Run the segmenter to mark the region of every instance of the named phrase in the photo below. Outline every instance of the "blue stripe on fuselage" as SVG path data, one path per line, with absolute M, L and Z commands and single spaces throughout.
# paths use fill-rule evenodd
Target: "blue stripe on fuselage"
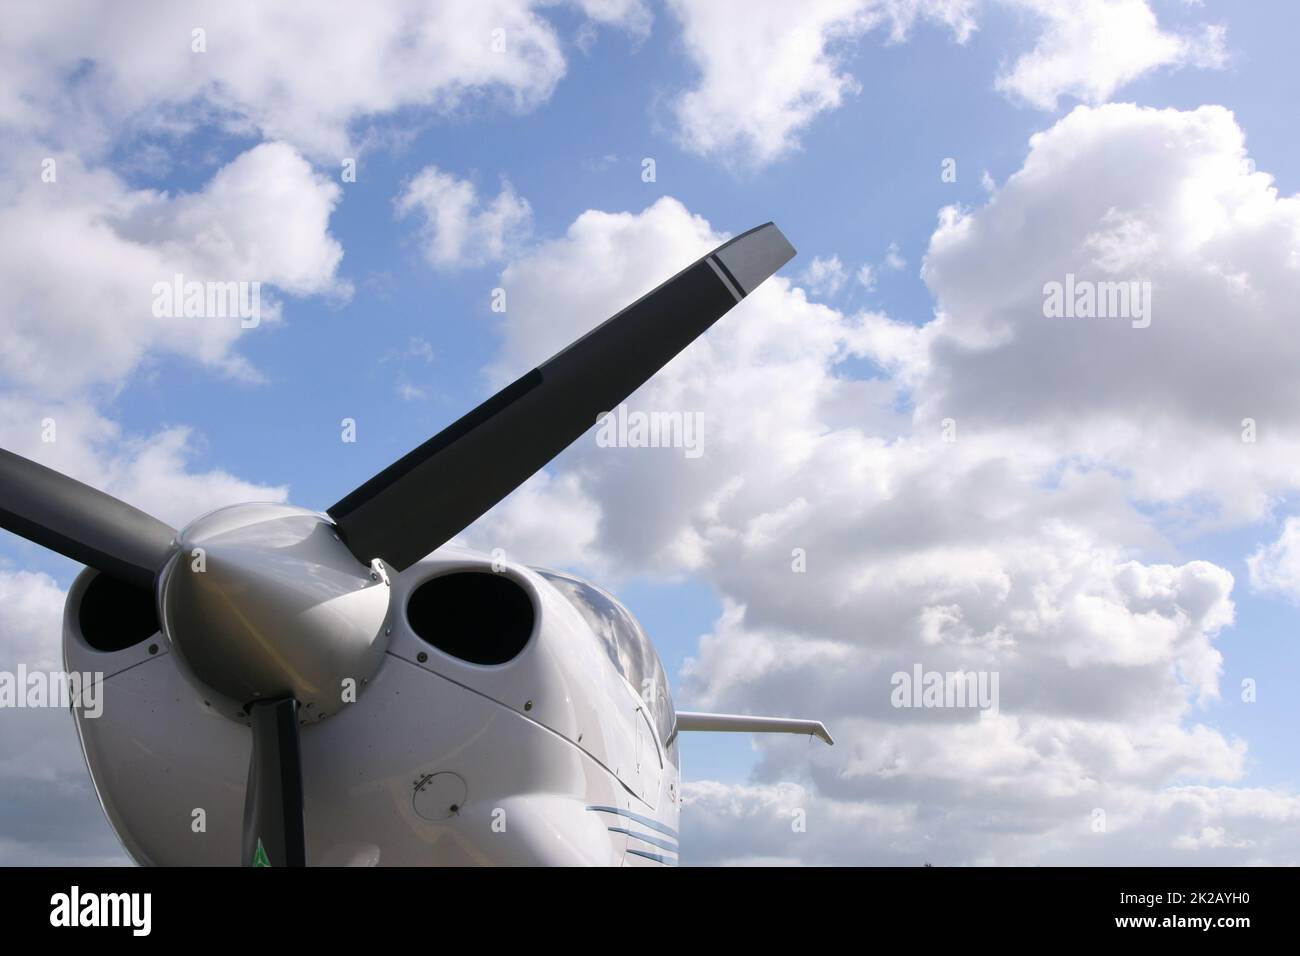
M 615 807 L 595 805 L 591 805 L 585 809 L 592 811 L 609 813 L 628 818 L 649 828 L 677 840 L 679 836 L 677 831 L 653 819 L 630 811 Z
M 634 849 L 629 849 L 625 852 L 669 866 L 676 866 L 678 861 L 661 855 Z
M 668 850 L 674 853 L 678 853 L 678 847 L 677 843 L 668 839 L 651 836 L 647 834 L 643 834 L 621 827 L 609 827 L 608 831 L 625 834 L 641 841 L 663 849 Z

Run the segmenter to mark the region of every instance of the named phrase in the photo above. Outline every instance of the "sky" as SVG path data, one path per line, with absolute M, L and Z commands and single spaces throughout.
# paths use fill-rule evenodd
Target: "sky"
M 773 219 L 799 255 L 628 400 L 629 409 L 701 415 L 702 449 L 600 447 L 594 429 L 461 537 L 525 563 L 577 571 L 617 591 L 662 652 L 678 708 L 821 718 L 837 741 L 697 734 L 683 738 L 683 864 L 1276 864 L 1300 862 L 1300 649 L 1300 335 L 1300 151 L 1294 126 L 1296 5 L 1166 0 L 813 0 L 809 3 L 617 0 L 93 4 L 55 1 L 0 9 L 0 444 L 130 501 L 177 527 L 225 503 L 275 499 L 321 510 L 501 387 L 731 235 Z M 97 804 L 67 711 L 25 710 L 0 714 L 0 864 L 126 862 Z M 0 533 L 0 669 L 59 667 L 61 610 L 76 564 Z M 997 675 L 998 710 L 895 707 L 894 679 L 914 670 Z M 259 282 L 260 320 L 156 315 L 156 283 Z M 1050 314 L 1047 289 L 1066 280 L 1136 289 L 1129 313 L 1104 316 Z

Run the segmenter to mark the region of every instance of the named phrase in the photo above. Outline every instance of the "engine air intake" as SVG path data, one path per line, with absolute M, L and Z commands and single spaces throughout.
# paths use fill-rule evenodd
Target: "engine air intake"
M 130 584 L 103 573 L 96 575 L 86 587 L 78 609 L 78 624 L 85 642 L 93 649 L 103 652 L 112 652 L 126 649 L 158 633 L 160 629 L 154 595 L 151 589 Z
M 535 611 L 531 597 L 520 583 L 503 573 L 467 571 L 446 574 L 430 579 L 415 589 L 408 599 L 407 618 L 412 630 L 422 639 L 442 652 L 468 662 L 485 665 L 503 664 L 515 658 L 525 647 L 534 629 Z

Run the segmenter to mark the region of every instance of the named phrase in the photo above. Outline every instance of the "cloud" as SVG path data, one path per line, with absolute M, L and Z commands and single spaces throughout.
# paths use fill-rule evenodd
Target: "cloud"
M 288 488 L 244 481 L 221 469 L 191 470 L 203 451 L 201 438 L 186 426 L 173 426 L 142 436 L 125 431 L 119 423 L 100 414 L 88 399 L 54 400 L 0 394 L 0 446 L 108 492 L 178 527 L 215 508 L 244 501 L 285 501 Z
M 833 296 L 842 288 L 847 279 L 847 273 L 839 257 L 834 255 L 828 258 L 815 257 L 809 265 L 801 274 L 801 278 L 811 291 L 820 295 Z
M 363 11 L 345 0 L 293 0 L 269 6 L 248 0 L 181 6 L 161 0 L 141 3 L 107 18 L 95 3 L 56 0 L 9 20 L 0 47 L 5 82 L 0 84 L 0 124 L 26 129 L 65 148 L 98 151 L 128 132 L 172 134 L 212 121 L 239 135 L 255 130 L 262 138 L 287 141 L 317 159 L 334 163 L 354 154 L 367 132 L 357 128 L 411 107 L 427 114 L 448 114 L 474 107 L 484 100 L 520 112 L 548 99 L 567 68 L 555 26 L 540 12 L 554 5 L 536 0 L 455 0 L 431 4 L 415 0 L 398 0 Z M 649 27 L 649 14 L 644 3 L 589 0 L 576 5 L 592 21 L 619 26 L 639 36 Z M 195 52 L 195 29 L 202 29 L 205 52 Z
M 855 44 L 877 29 L 886 29 L 888 42 L 902 43 L 916 24 L 929 21 L 945 27 L 963 45 L 987 10 L 1006 5 L 1024 14 L 1038 29 L 1032 50 L 1019 56 L 995 79 L 996 88 L 1042 109 L 1055 109 L 1061 96 L 1073 96 L 1087 103 L 1103 103 L 1126 84 L 1159 67 L 1193 66 L 1218 67 L 1225 63 L 1223 28 L 1206 25 L 1198 37 L 1162 31 L 1146 0 L 1087 0 L 1075 4 L 1050 0 L 818 0 L 793 6 L 781 3 L 719 2 L 703 4 L 674 0 L 669 5 L 680 24 L 686 53 L 700 74 L 697 83 L 677 97 L 673 105 L 678 137 L 686 149 L 740 166 L 764 166 L 798 149 L 802 134 L 818 116 L 837 109 L 861 87 L 846 65 Z
M 117 386 L 151 354 L 176 354 L 234 374 L 252 374 L 233 350 L 246 325 L 237 315 L 202 318 L 155 314 L 156 284 L 171 285 L 178 274 L 186 281 L 265 283 L 261 320 L 277 321 L 281 306 L 271 287 L 292 295 L 346 296 L 350 289 L 335 276 L 343 251 L 329 231 L 329 218 L 339 198 L 339 186 L 319 176 L 291 146 L 266 142 L 239 155 L 195 192 L 174 194 L 131 188 L 110 172 L 85 167 L 72 155 L 56 157 L 55 182 L 42 182 L 39 156 L 26 149 L 8 165 L 7 187 L 0 191 L 0 314 L 4 315 L 6 347 L 0 357 L 0 375 L 11 388 L 34 388 L 47 395 L 72 394 L 93 385 Z
M 887 250 L 883 262 L 878 266 L 871 263 L 864 263 L 855 274 L 856 281 L 868 291 L 875 290 L 881 267 L 890 271 L 899 271 L 906 267 L 906 261 L 900 254 L 898 244 L 892 241 Z
M 562 568 L 586 565 L 592 569 L 601 516 L 600 506 L 585 492 L 579 476 L 572 474 L 555 475 L 544 471 L 532 477 L 505 501 L 473 526 L 464 539 L 484 553 L 491 554 L 500 547 L 508 559 L 546 567 Z
M 1082 799 L 1070 816 L 1046 827 L 1037 807 L 1011 799 L 1000 806 L 952 816 L 909 803 L 874 803 L 828 798 L 806 785 L 690 782 L 683 785 L 683 863 L 718 865 L 956 865 L 971 862 L 981 865 L 1198 865 L 1211 856 L 1217 865 L 1274 865 L 1294 861 L 1300 851 L 1295 825 L 1300 818 L 1300 798 L 1270 789 L 1191 786 L 1169 788 L 1153 798 L 1140 790 L 1124 789 L 1097 795 L 1097 807 Z M 1000 829 L 1000 841 L 990 846 L 982 837 L 990 826 Z
M 891 242 L 887 250 L 884 264 L 891 270 L 896 271 L 902 270 L 906 265 L 906 261 L 901 254 L 897 242 Z
M 963 40 L 973 27 L 971 13 L 974 3 L 960 0 L 817 0 L 795 6 L 779 3 L 726 2 L 700 3 L 672 0 L 670 7 L 681 24 L 684 47 L 701 75 L 698 84 L 677 98 L 674 108 L 681 143 L 691 151 L 762 166 L 798 148 L 800 134 L 820 113 L 838 108 L 846 96 L 856 93 L 860 85 L 842 66 L 842 48 L 877 27 L 888 26 L 894 39 L 901 40 L 916 20 L 929 17 L 945 23 Z
M 585 437 L 548 470 L 546 510 L 569 506 L 583 516 L 583 544 L 567 566 L 645 575 L 690 575 L 714 588 L 725 609 L 682 672 L 681 705 L 732 711 L 813 716 L 828 721 L 839 742 L 833 750 L 792 739 L 763 739 L 753 781 L 739 789 L 693 783 L 688 819 L 700 861 L 1017 862 L 1134 860 L 1130 845 L 1094 836 L 1093 812 L 1104 810 L 1111 835 L 1147 826 L 1150 857 L 1171 861 L 1287 860 L 1294 846 L 1266 835 L 1277 816 L 1295 813 L 1295 796 L 1234 787 L 1246 769 L 1246 743 L 1215 729 L 1207 715 L 1220 706 L 1221 636 L 1234 620 L 1233 577 L 1225 568 L 1194 557 L 1160 561 L 1143 555 L 1175 550 L 1119 470 L 1081 466 L 1068 447 L 1030 417 L 985 430 L 961 405 L 953 441 L 945 440 L 939 413 L 912 412 L 905 399 L 955 384 L 936 370 L 971 348 L 937 350 L 935 335 L 910 327 L 915 350 L 896 349 L 895 375 L 864 381 L 843 373 L 846 357 L 881 356 L 882 329 L 905 339 L 887 316 L 842 314 L 780 276 L 771 279 L 631 397 L 629 408 L 702 413 L 705 453 L 692 461 L 670 450 L 603 448 Z M 722 240 L 723 233 L 667 197 L 637 213 L 586 211 L 558 238 L 536 244 L 507 265 L 501 280 L 512 292 L 492 379 L 502 381 L 540 361 Z M 1075 155 L 1107 169 L 1118 143 L 1102 134 L 1045 165 L 1037 151 L 1051 142 L 1054 130 L 1037 139 L 1026 165 L 969 225 L 1033 182 L 1035 199 L 1013 209 L 1031 232 L 1020 245 L 997 229 L 969 252 L 981 256 L 942 281 L 959 259 L 938 257 L 958 219 L 940 221 L 925 266 L 944 309 L 933 323 L 976 323 L 990 316 L 979 304 L 1018 294 L 1011 270 L 1036 263 L 1027 248 L 1107 251 L 1089 240 L 1103 217 L 1061 215 L 1107 201 L 1108 182 L 1078 170 L 1088 189 L 1062 190 Z M 896 708 L 891 699 L 891 676 L 919 665 L 928 670 L 995 673 L 1001 690 L 998 712 Z M 489 517 L 492 544 L 518 554 L 547 540 L 510 538 L 509 501 Z M 818 840 L 791 832 L 788 787 L 799 788 Z M 1168 162 L 1198 164 L 1195 150 L 1174 139 Z M 1041 321 L 1041 279 L 1018 279 L 1035 292 Z M 1085 420 L 1090 403 L 1080 394 L 1071 406 Z M 740 835 L 761 817 L 760 834 Z M 1093 368 L 1112 360 L 1099 350 Z
M 1263 545 L 1247 559 L 1247 563 L 1251 586 L 1258 591 L 1282 595 L 1300 603 L 1300 517 L 1286 517 L 1281 533 L 1275 541 Z
M 980 207 L 943 209 L 925 257 L 922 274 L 936 301 L 935 318 L 919 326 L 881 318 L 868 319 L 869 352 L 909 391 L 920 427 L 937 428 L 941 419 L 954 416 L 965 435 L 1034 432 L 1041 447 L 1086 468 L 1104 470 L 1127 485 L 1132 497 L 1154 503 L 1170 527 L 1258 520 L 1297 482 L 1293 465 L 1300 448 L 1300 387 L 1294 375 L 1300 349 L 1287 318 L 1300 290 L 1295 248 L 1300 234 L 1300 197 L 1280 195 L 1272 177 L 1254 167 L 1233 114 L 1215 105 L 1184 112 L 1114 104 L 1078 108 L 1032 139 L 1023 166 Z M 1071 276 L 1087 282 L 1149 283 L 1150 326 L 1136 329 L 1134 319 L 1047 318 L 1044 286 Z
M 1226 62 L 1223 27 L 1206 25 L 1198 37 L 1162 31 L 1147 0 L 1083 0 L 1065 5 L 1054 0 L 1003 0 L 1041 21 L 1041 31 L 1033 49 L 1020 57 L 996 79 L 997 88 L 1042 109 L 1054 110 L 1062 96 L 1072 96 L 1090 105 L 1107 101 L 1119 88 L 1157 68 L 1183 66 L 1220 67 Z
M 576 5 L 591 22 L 617 26 L 640 38 L 649 32 L 653 17 L 647 5 L 641 0 L 577 0 Z
M 414 214 L 419 218 L 423 253 L 427 261 L 436 268 L 449 269 L 498 261 L 531 234 L 533 212 L 527 201 L 517 196 L 509 183 L 503 183 L 501 191 L 492 200 L 481 200 L 473 183 L 460 179 L 429 165 L 413 177 L 396 201 L 397 216 L 404 217 Z

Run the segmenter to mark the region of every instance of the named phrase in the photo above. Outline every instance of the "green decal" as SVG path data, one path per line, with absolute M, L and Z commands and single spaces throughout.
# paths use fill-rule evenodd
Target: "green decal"
M 260 838 L 258 838 L 257 846 L 252 864 L 253 867 L 271 867 L 271 863 L 267 855 Z

